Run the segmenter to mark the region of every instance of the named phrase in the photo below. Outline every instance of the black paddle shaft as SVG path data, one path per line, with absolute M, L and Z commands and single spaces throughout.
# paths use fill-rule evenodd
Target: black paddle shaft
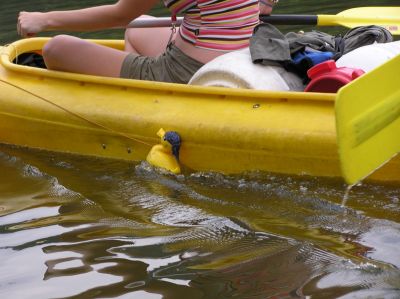
M 287 15 L 281 14 L 279 15 L 260 15 L 260 21 L 276 25 L 317 25 L 318 23 L 318 16 L 316 15 Z

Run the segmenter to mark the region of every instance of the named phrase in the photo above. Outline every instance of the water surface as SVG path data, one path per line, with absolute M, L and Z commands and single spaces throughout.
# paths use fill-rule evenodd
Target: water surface
M 176 176 L 159 173 L 144 163 L 136 164 L 87 158 L 12 148 L 2 146 L 0 157 L 1 180 L 0 189 L 0 253 L 2 258 L 0 270 L 0 298 L 269 298 L 304 298 L 309 295 L 318 298 L 398 298 L 400 294 L 400 222 L 400 190 L 395 187 L 363 184 L 352 189 L 350 204 L 344 208 L 340 204 L 346 186 L 340 180 L 253 174 L 238 177 L 207 173 L 199 173 Z

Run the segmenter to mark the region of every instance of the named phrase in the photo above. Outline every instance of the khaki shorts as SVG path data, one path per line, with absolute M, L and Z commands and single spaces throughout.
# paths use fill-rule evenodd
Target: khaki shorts
M 188 56 L 177 47 L 175 45 L 171 44 L 164 53 L 159 56 L 154 58 L 152 57 L 141 56 L 133 53 L 129 54 L 124 60 L 122 65 L 120 74 L 121 78 L 126 78 L 175 83 L 188 83 L 192 76 L 204 64 Z

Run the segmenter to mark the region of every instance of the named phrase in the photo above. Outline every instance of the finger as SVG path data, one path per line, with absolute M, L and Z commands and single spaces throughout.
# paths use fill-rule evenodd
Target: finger
M 20 36 L 22 37 L 26 37 L 26 32 L 23 27 L 24 26 L 20 25 L 20 30 L 19 28 L 20 32 Z
M 17 31 L 18 35 L 21 35 L 21 26 L 19 20 L 17 23 Z
M 21 36 L 23 36 L 22 25 L 21 26 L 23 14 L 25 14 L 25 11 L 20 11 L 22 12 L 19 12 L 17 24 L 17 33 Z

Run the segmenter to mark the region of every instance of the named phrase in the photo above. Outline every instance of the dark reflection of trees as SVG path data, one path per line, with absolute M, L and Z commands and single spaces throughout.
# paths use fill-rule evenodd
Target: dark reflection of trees
M 254 257 L 254 258 L 235 262 L 229 265 L 212 270 L 194 270 L 193 267 L 201 266 L 201 259 L 197 261 L 200 265 L 196 265 L 196 261 L 189 261 L 186 270 L 183 264 L 179 265 L 174 269 L 170 267 L 164 271 L 160 269 L 156 271 L 158 276 L 166 275 L 178 279 L 187 279 L 191 278 L 190 286 L 201 291 L 206 299 L 240 298 L 242 299 L 249 298 L 255 299 L 260 298 L 305 298 L 302 289 L 306 282 L 315 275 L 319 270 L 314 267 L 313 263 L 309 260 L 311 252 L 299 245 L 296 245 L 277 252 Z M 213 259 L 213 257 L 208 257 L 205 259 Z

